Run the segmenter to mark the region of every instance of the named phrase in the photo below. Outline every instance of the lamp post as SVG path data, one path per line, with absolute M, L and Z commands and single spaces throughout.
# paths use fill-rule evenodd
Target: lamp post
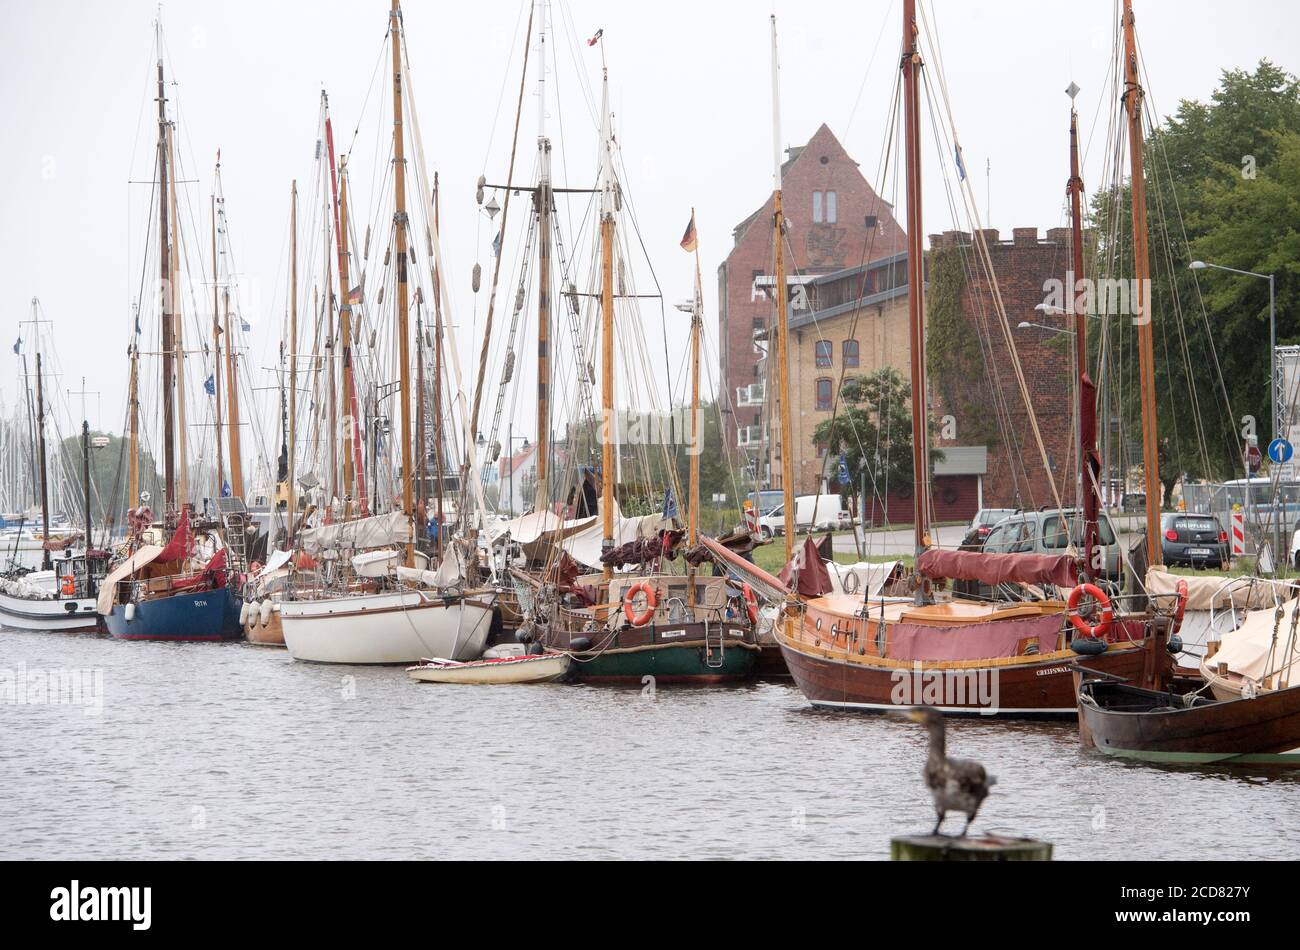
M 1018 329 L 1026 329 L 1035 328 L 1045 330 L 1056 333 L 1064 334 L 1073 336 L 1075 331 L 1073 329 L 1053 327 L 1049 325 L 1036 323 L 1028 321 L 1021 321 L 1018 325 Z
M 1267 280 L 1269 284 L 1270 305 L 1269 310 L 1270 336 L 1269 363 L 1270 372 L 1269 377 L 1271 424 L 1271 441 L 1279 437 L 1278 426 L 1276 345 L 1275 284 L 1275 276 L 1197 260 L 1189 263 L 1189 269 L 1194 270 L 1214 269 Z M 1280 484 L 1274 487 L 1272 511 L 1273 533 L 1273 561 L 1275 570 L 1279 553 L 1281 528 L 1279 507 L 1280 497 Z M 1247 475 L 1249 485 L 1249 471 Z

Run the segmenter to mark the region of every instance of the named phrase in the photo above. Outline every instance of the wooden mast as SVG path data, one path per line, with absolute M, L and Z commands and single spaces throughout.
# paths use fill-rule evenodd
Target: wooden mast
M 771 15 L 771 31 L 774 183 L 773 214 L 775 261 L 774 294 L 777 306 L 776 374 L 777 378 L 781 480 L 783 499 L 785 560 L 788 564 L 793 558 L 796 528 L 795 515 L 791 412 L 789 388 L 788 321 L 788 298 L 784 254 L 785 225 L 783 207 L 779 81 L 779 61 L 777 53 L 776 17 Z
M 172 304 L 170 282 L 170 257 L 167 196 L 168 190 L 167 123 L 165 112 L 165 88 L 161 44 L 159 40 L 157 69 L 159 201 L 159 245 L 160 249 L 159 278 L 161 302 L 161 349 L 163 410 L 165 511 L 175 509 L 177 499 L 174 448 L 175 424 L 174 416 L 173 333 Z
M 324 321 L 326 325 L 325 350 L 326 382 L 328 421 L 329 473 L 327 483 L 327 495 L 326 524 L 334 517 L 334 502 L 338 495 L 338 462 L 337 439 L 338 433 L 333 292 L 330 265 L 330 203 L 328 193 L 322 176 L 322 211 L 324 252 L 322 257 L 323 269 L 323 288 L 319 304 L 324 312 Z
M 1160 565 L 1163 561 L 1159 527 L 1161 503 L 1158 452 L 1151 303 L 1149 299 L 1150 275 L 1146 190 L 1144 167 L 1142 119 L 1143 91 L 1140 80 L 1131 0 L 1123 0 L 1123 17 L 1125 85 L 1124 102 L 1128 118 L 1135 290 L 1134 319 L 1138 332 L 1146 508 L 1147 559 L 1150 566 Z
M 88 420 L 83 419 L 82 439 L 83 461 L 83 496 L 86 532 L 85 546 L 87 559 L 93 549 L 93 528 L 91 498 L 90 465 L 90 441 Z M 89 570 L 87 570 L 87 586 L 89 583 Z M 90 593 L 89 586 L 86 593 Z
M 185 357 L 183 339 L 183 316 L 180 304 L 181 295 L 176 292 L 179 285 L 180 237 L 179 217 L 177 210 L 175 179 L 174 123 L 167 126 L 167 141 L 168 163 L 172 171 L 168 185 L 168 201 L 172 227 L 172 252 L 170 256 L 170 272 L 167 277 L 171 295 L 174 328 L 173 335 L 176 383 L 176 399 L 179 466 L 177 481 L 177 494 L 182 507 L 189 502 L 189 487 L 188 430 L 185 379 Z
M 351 443 L 359 436 L 359 426 L 356 417 L 352 362 L 352 309 L 349 284 L 350 276 L 348 242 L 348 192 L 347 155 L 340 160 L 340 182 L 336 213 L 336 242 L 338 262 L 340 301 L 339 312 L 339 332 L 341 351 L 341 382 L 344 407 L 350 421 L 345 427 Z M 353 504 L 358 496 L 356 488 L 358 479 L 363 477 L 364 467 L 360 466 L 353 445 L 348 445 L 343 455 L 344 520 L 352 518 Z
M 440 558 L 443 551 L 444 506 L 443 487 L 444 460 L 442 455 L 443 443 L 441 428 L 443 416 L 442 411 L 443 335 L 441 299 L 441 273 L 439 265 L 435 262 L 433 281 L 435 322 L 433 391 L 435 427 L 434 445 L 436 514 L 438 528 L 437 541 L 437 552 Z M 440 234 L 439 173 L 434 174 L 434 202 L 435 232 Z M 424 468 L 424 458 L 421 459 L 421 472 Z M 426 451 L 423 440 L 421 440 L 422 451 Z
M 240 413 L 236 375 L 233 337 L 231 331 L 229 287 L 223 291 L 225 335 L 226 342 L 225 353 L 225 364 L 228 404 L 228 424 L 232 496 L 242 498 L 244 494 L 240 437 Z
M 128 511 L 140 504 L 139 467 L 139 413 L 138 390 L 139 352 L 138 321 L 139 317 L 137 306 L 133 331 L 133 340 L 130 350 L 128 405 L 128 483 L 127 487 Z
M 909 309 L 913 439 L 914 549 L 918 556 L 930 545 L 928 489 L 929 455 L 925 337 L 924 274 L 919 99 L 919 75 L 922 64 L 919 48 L 914 0 L 904 0 L 902 73 L 904 87 L 908 257 L 908 305 Z M 926 597 L 923 585 L 917 591 L 918 600 Z
M 537 481 L 534 510 L 540 512 L 549 509 L 548 467 L 550 416 L 549 393 L 550 370 L 551 248 L 551 212 L 553 199 L 550 166 L 551 144 L 545 132 L 546 18 L 543 5 L 539 38 L 539 177 L 534 196 L 538 218 L 538 333 L 536 437 L 535 450 Z
M 390 19 L 390 38 L 392 49 L 393 86 L 395 227 L 397 299 L 396 307 L 399 360 L 398 370 L 400 390 L 400 427 L 402 470 L 402 510 L 409 517 L 413 514 L 412 469 L 412 429 L 410 415 L 410 366 L 408 320 L 408 263 L 407 216 L 405 204 L 405 172 L 402 88 L 402 73 L 400 32 L 401 16 L 399 0 L 392 0 Z M 409 530 L 405 551 L 405 563 L 407 567 L 413 566 L 414 545 Z
M 297 262 L 297 191 L 295 178 L 291 187 L 290 331 L 289 350 L 289 394 L 287 508 L 285 550 L 292 550 L 296 516 L 296 472 L 295 468 L 296 458 L 297 381 L 298 309 L 297 297 L 298 287 Z
M 213 382 L 213 403 L 216 443 L 216 491 L 219 498 L 222 494 L 224 485 L 224 473 L 223 422 L 221 388 L 222 346 L 218 286 L 218 269 L 216 195 L 220 172 L 219 151 L 214 178 L 214 189 L 211 199 L 211 217 L 212 291 L 212 329 L 213 351 L 212 376 Z
M 50 551 L 46 543 L 49 539 L 49 518 L 47 456 L 45 440 L 45 417 L 43 397 L 43 380 L 42 357 L 39 347 L 39 324 L 37 328 L 38 346 L 36 357 L 37 441 L 37 450 L 39 458 L 39 480 L 43 535 L 42 554 L 42 569 L 48 571 L 52 568 Z
M 1096 447 L 1096 388 L 1087 371 L 1087 324 L 1086 295 L 1083 291 L 1085 278 L 1081 204 L 1084 183 L 1081 178 L 1077 112 L 1074 107 L 1074 98 L 1078 91 L 1073 82 L 1068 91 L 1072 100 L 1070 134 L 1071 174 L 1068 186 L 1071 206 L 1072 242 L 1071 299 L 1075 325 L 1075 341 L 1079 404 L 1079 469 L 1084 525 L 1082 531 L 1084 571 L 1090 576 L 1105 570 L 1104 553 L 1100 565 L 1093 565 L 1099 551 L 1099 482 L 1101 466 Z
M 614 194 L 615 186 L 612 156 L 612 130 L 610 125 L 607 68 L 603 70 L 602 128 L 602 186 L 600 227 L 602 288 L 601 292 L 602 396 L 602 539 L 602 554 L 612 550 L 614 543 L 615 483 L 616 476 L 614 452 L 618 437 L 617 420 L 614 405 Z M 610 563 L 603 563 L 603 579 L 607 584 L 613 575 Z
M 694 255 L 695 259 L 695 290 L 691 324 L 691 371 L 692 375 L 689 507 L 688 518 L 688 550 L 693 550 L 699 543 L 700 470 L 700 456 L 702 449 L 702 433 L 700 429 L 700 359 L 702 325 L 702 286 L 698 240 L 698 229 L 696 232 Z M 688 607 L 694 608 L 696 602 L 695 565 L 688 561 L 687 568 Z M 691 210 L 691 227 L 695 228 L 695 208 Z

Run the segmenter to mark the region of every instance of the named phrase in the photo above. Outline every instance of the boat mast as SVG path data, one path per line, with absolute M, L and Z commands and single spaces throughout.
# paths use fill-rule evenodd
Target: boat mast
M 359 437 L 359 428 L 357 424 L 352 362 L 352 307 L 349 288 L 350 274 L 347 230 L 348 226 L 348 180 L 347 155 L 340 160 L 340 181 L 335 210 L 340 299 L 339 314 L 339 332 L 341 351 L 341 382 L 343 404 L 352 421 L 346 428 L 352 433 L 354 445 L 346 448 L 343 457 L 344 520 L 351 519 L 354 501 L 365 494 L 357 490 L 358 482 L 364 482 L 364 466 L 359 464 L 359 445 L 354 444 Z M 331 165 L 333 157 L 329 120 L 327 118 L 327 137 L 331 139 Z M 365 503 L 362 497 L 361 506 L 364 514 Z
M 228 429 L 231 477 L 231 494 L 235 497 L 243 498 L 242 462 L 240 448 L 240 417 L 235 364 L 234 343 L 231 331 L 229 286 L 223 292 L 225 335 L 227 343 L 225 350 L 225 369 L 226 373 L 229 423 Z
M 323 310 L 326 327 L 326 383 L 328 419 L 329 474 L 327 486 L 326 524 L 333 520 L 335 500 L 338 496 L 338 462 L 337 439 L 338 432 L 335 351 L 335 335 L 332 278 L 330 267 L 330 202 L 327 187 L 322 177 L 322 231 L 324 250 L 322 257 L 323 271 L 323 289 L 319 303 Z M 322 92 L 323 102 L 326 95 Z
M 925 337 L 924 274 L 919 99 L 919 77 L 922 61 L 919 49 L 914 0 L 904 0 L 902 69 L 904 86 L 908 259 L 908 296 L 910 335 L 913 447 L 914 541 L 915 553 L 919 556 L 930 545 L 928 489 L 929 455 Z M 916 594 L 919 600 L 926 596 L 924 587 L 919 587 Z
M 607 69 L 602 65 L 603 81 L 602 114 L 602 172 L 600 232 L 602 253 L 601 332 L 602 354 L 602 531 L 602 554 L 609 552 L 614 546 L 615 479 L 614 454 L 618 434 L 614 403 L 614 233 L 615 183 L 612 155 L 612 132 L 610 120 Z M 603 578 L 607 584 L 612 576 L 612 566 L 606 561 L 603 566 Z
M 167 126 L 165 104 L 164 69 L 159 35 L 157 70 L 159 199 L 159 241 L 160 249 L 159 278 L 161 290 L 161 348 L 164 445 L 164 471 L 165 511 L 175 509 L 176 498 L 174 395 L 173 353 L 174 345 L 172 337 L 173 325 L 170 279 L 170 259 L 167 194 L 168 190 Z
M 133 328 L 133 341 L 130 348 L 130 358 L 128 404 L 129 429 L 128 450 L 128 510 L 133 509 L 140 503 L 139 468 L 139 413 L 138 390 L 139 351 L 138 322 L 138 305 L 135 310 Z
M 1082 202 L 1083 182 L 1081 177 L 1077 111 L 1073 103 L 1079 87 L 1072 83 L 1067 92 L 1071 99 L 1070 147 L 1071 175 L 1068 185 L 1071 206 L 1072 244 L 1071 298 L 1075 324 L 1075 341 L 1079 404 L 1079 474 L 1082 498 L 1084 557 L 1085 573 L 1092 575 L 1093 561 L 1099 553 L 1099 482 L 1101 466 L 1096 446 L 1096 388 L 1087 371 L 1087 321 L 1086 296 L 1083 291 L 1085 277 L 1081 206 Z M 1095 568 L 1099 572 L 1105 570 L 1104 562 Z
M 1142 123 L 1142 107 L 1144 95 L 1140 80 L 1131 0 L 1123 0 L 1123 15 L 1125 80 L 1124 103 L 1128 119 L 1135 290 L 1135 320 L 1138 332 L 1146 508 L 1147 561 L 1151 567 L 1162 564 L 1162 548 L 1159 531 L 1159 523 L 1161 482 L 1159 476 L 1151 303 L 1147 298 L 1150 285 L 1150 271 Z
M 407 216 L 405 204 L 405 172 L 402 88 L 402 72 L 400 32 L 401 16 L 399 0 L 392 0 L 390 19 L 390 39 L 392 47 L 393 82 L 395 227 L 396 233 L 397 330 L 399 354 L 400 426 L 402 469 L 402 496 L 403 512 L 409 517 L 413 515 L 412 466 L 412 432 L 410 406 L 408 307 L 408 265 Z M 405 552 L 406 567 L 413 566 L 413 543 L 409 529 Z
M 38 348 L 36 355 L 37 442 L 37 448 L 39 459 L 39 480 L 43 538 L 42 549 L 42 569 L 48 571 L 52 567 L 50 551 L 48 547 L 49 535 L 49 512 L 47 463 L 45 437 L 45 417 L 43 397 L 42 364 L 42 355 L 39 349 L 39 324 L 37 328 Z
M 297 197 L 296 178 L 291 186 L 290 291 L 289 391 L 287 507 L 285 550 L 292 550 L 296 515 L 295 483 L 297 398 L 298 288 L 297 261 Z
M 697 231 L 694 253 L 695 261 L 695 289 L 691 325 L 691 361 L 692 383 L 691 412 L 691 442 L 688 526 L 688 550 L 693 550 L 699 543 L 700 467 L 700 456 L 702 449 L 700 426 L 700 359 L 702 324 L 702 285 Z M 688 608 L 696 605 L 695 565 L 688 560 L 687 573 Z M 695 226 L 695 209 L 691 208 L 691 227 Z
M 443 337 L 441 293 L 441 265 L 439 259 L 435 263 L 433 279 L 435 323 L 434 354 L 434 418 L 439 421 L 435 429 L 434 448 L 436 511 L 438 530 L 438 544 L 437 553 L 441 556 L 443 549 L 444 504 L 443 487 L 444 462 L 443 457 L 443 441 L 441 429 L 442 415 Z M 440 209 L 438 172 L 434 174 L 434 231 L 440 235 Z M 461 506 L 466 504 L 462 485 Z M 421 441 L 422 451 L 426 449 Z M 424 463 L 422 458 L 421 465 L 422 472 Z
M 82 441 L 83 457 L 83 493 L 86 533 L 85 544 L 87 559 L 93 547 L 93 533 L 91 499 L 90 466 L 90 441 L 88 420 L 83 419 Z M 89 569 L 87 575 L 87 583 L 89 583 Z
M 189 502 L 189 487 L 188 432 L 185 381 L 185 356 L 183 342 L 183 317 L 180 305 L 181 295 L 176 292 L 179 285 L 180 237 L 179 215 L 177 211 L 174 139 L 174 123 L 169 123 L 167 127 L 168 164 L 172 171 L 168 184 L 168 195 L 169 211 L 172 223 L 172 252 L 170 256 L 171 269 L 168 278 L 171 295 L 174 327 L 173 334 L 175 353 L 176 385 L 176 398 L 179 451 L 178 496 L 182 507 Z
M 779 62 L 777 48 L 776 17 L 771 15 L 771 55 L 774 171 L 773 216 L 775 256 L 775 282 L 774 291 L 777 307 L 777 358 L 779 437 L 784 524 L 785 559 L 787 563 L 793 559 L 795 527 L 792 430 L 790 417 L 788 351 L 788 294 L 785 271 L 783 198 L 779 80 Z
M 213 361 L 212 366 L 214 419 L 216 440 L 216 490 L 219 498 L 222 494 L 224 483 L 224 452 L 223 447 L 221 382 L 222 350 L 218 284 L 217 223 L 216 210 L 217 201 L 216 192 L 220 174 L 220 155 L 219 150 L 214 176 L 214 189 L 211 198 L 211 218 L 212 290 L 212 319 Z
M 551 143 L 545 132 L 546 102 L 545 98 L 546 66 L 546 19 L 545 0 L 542 0 L 539 35 L 539 88 L 538 181 L 534 196 L 538 218 L 538 296 L 537 433 L 535 452 L 537 480 L 534 510 L 539 512 L 549 508 L 548 464 L 550 416 L 549 391 L 550 372 L 551 246 L 551 214 L 553 198 L 550 167 Z

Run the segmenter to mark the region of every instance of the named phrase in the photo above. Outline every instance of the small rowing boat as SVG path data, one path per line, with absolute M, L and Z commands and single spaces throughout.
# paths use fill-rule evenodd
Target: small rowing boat
M 465 662 L 442 659 L 423 659 L 418 665 L 407 668 L 407 673 L 412 679 L 423 682 L 487 685 L 491 684 L 519 684 L 552 682 L 562 679 L 568 672 L 572 660 L 566 653 L 547 653 L 538 655 L 511 656 Z

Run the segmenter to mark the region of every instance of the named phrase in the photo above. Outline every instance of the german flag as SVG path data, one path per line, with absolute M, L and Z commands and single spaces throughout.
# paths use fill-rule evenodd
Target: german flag
M 694 211 L 691 218 L 680 244 L 681 248 L 691 254 L 697 250 L 697 235 Z

